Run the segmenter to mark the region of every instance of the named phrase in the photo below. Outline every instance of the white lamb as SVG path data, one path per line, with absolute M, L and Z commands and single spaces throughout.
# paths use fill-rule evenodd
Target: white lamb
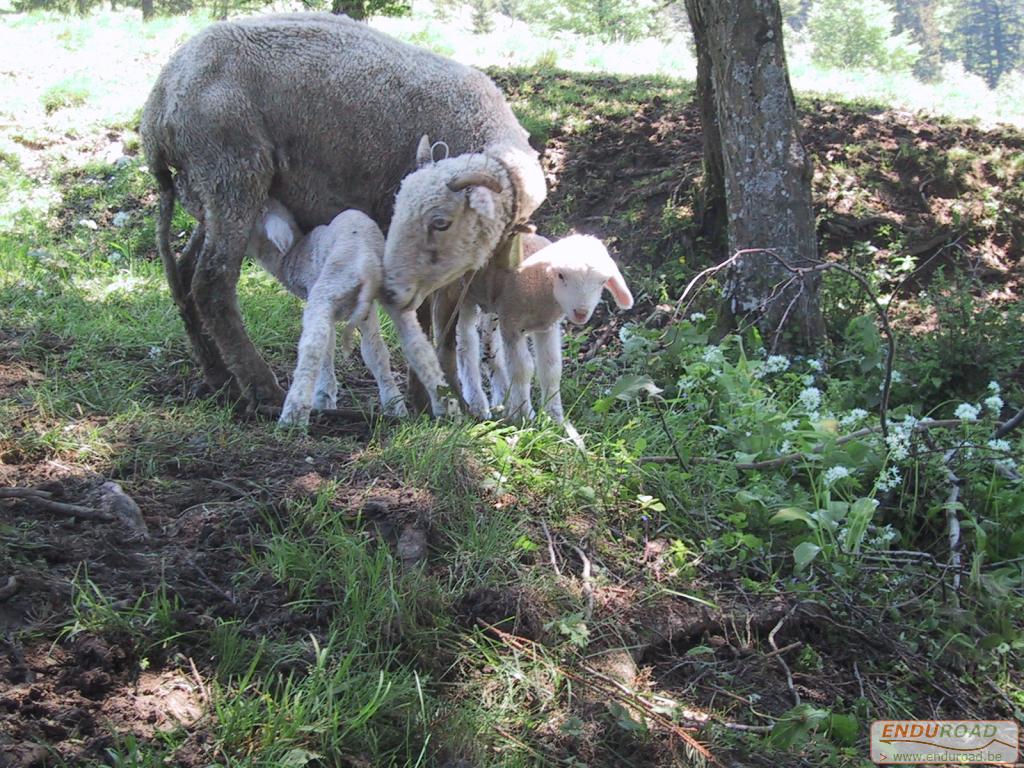
M 249 239 L 246 252 L 294 294 L 306 300 L 296 369 L 280 418 L 280 424 L 308 424 L 311 409 L 336 408 L 338 387 L 334 367 L 336 339 L 335 323 L 343 320 L 342 349 L 346 356 L 351 349 L 355 325 L 361 330 L 361 356 L 375 378 L 386 413 L 406 416 L 406 407 L 391 370 L 388 350 L 382 339 L 374 301 L 382 280 L 382 258 L 385 240 L 377 224 L 363 213 L 353 210 L 342 211 L 327 225 L 316 227 L 304 238 L 289 209 L 271 197 L 261 211 Z M 394 315 L 400 334 L 422 334 L 412 312 Z M 424 336 L 420 344 L 430 345 Z
M 633 306 L 632 296 L 621 273 L 602 243 L 592 236 L 573 235 L 553 243 L 540 235 L 523 235 L 523 260 L 517 269 L 503 269 L 492 264 L 476 274 L 468 288 L 461 308 L 457 327 L 460 382 L 470 413 L 480 418 L 490 418 L 491 408 L 505 403 L 509 420 L 520 421 L 534 417 L 529 391 L 534 367 L 526 336 L 532 337 L 538 376 L 544 407 L 553 420 L 561 424 L 564 420 L 560 391 L 562 361 L 561 344 L 561 320 L 566 316 L 573 324 L 584 325 L 590 318 L 606 287 L 619 307 L 627 309 Z M 483 319 L 484 334 L 491 337 L 489 356 L 492 395 L 490 404 L 482 388 L 479 325 L 481 310 L 496 317 Z

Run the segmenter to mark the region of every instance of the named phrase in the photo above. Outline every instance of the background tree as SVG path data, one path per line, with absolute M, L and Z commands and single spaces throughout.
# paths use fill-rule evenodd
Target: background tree
M 901 70 L 911 68 L 917 56 L 916 46 L 912 45 L 910 31 L 896 35 L 893 9 L 883 0 L 818 0 L 813 5 L 808 21 L 808 27 L 813 48 L 812 57 L 817 64 L 832 68 L 860 67 L 884 70 Z
M 1024 39 L 1024 4 L 1019 0 L 958 0 L 953 6 L 954 45 L 968 71 L 981 76 L 991 88 L 995 88 L 1003 75 L 1024 63 L 1024 51 L 1021 44 Z
M 919 48 L 919 55 L 913 67 L 913 74 L 924 82 L 932 82 L 938 80 L 941 74 L 942 52 L 942 38 L 938 21 L 937 8 L 938 0 L 892 0 L 891 4 L 895 14 L 894 19 L 895 23 L 894 30 L 897 34 L 908 33 Z
M 707 158 L 706 165 L 722 162 L 727 216 L 727 242 L 732 253 L 753 249 L 771 249 L 790 267 L 807 267 L 817 262 L 816 232 L 811 196 L 812 163 L 800 139 L 795 105 L 783 47 L 781 11 L 778 0 L 686 0 L 696 39 L 708 51 L 710 86 L 713 91 L 720 139 L 718 148 L 707 143 L 705 148 L 722 159 Z M 769 253 L 752 252 L 736 259 L 726 280 L 722 314 L 724 326 L 736 327 L 751 321 L 756 324 L 767 344 L 790 352 L 815 350 L 825 334 L 818 299 L 819 277 L 813 273 L 794 280 L 794 274 Z

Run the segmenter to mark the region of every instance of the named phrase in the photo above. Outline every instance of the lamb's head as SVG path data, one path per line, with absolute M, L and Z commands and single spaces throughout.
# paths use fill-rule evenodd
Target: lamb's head
M 400 309 L 416 308 L 432 291 L 450 283 L 465 273 L 482 267 L 493 253 L 512 215 L 512 182 L 500 162 L 484 154 L 466 154 L 433 162 L 429 142 L 424 136 L 417 154 L 418 168 L 404 179 L 396 197 L 394 213 L 386 239 L 382 296 L 386 302 Z
M 593 237 L 581 235 L 573 235 L 562 239 L 543 249 L 539 254 L 547 263 L 548 274 L 551 279 L 554 297 L 570 321 L 580 326 L 589 320 L 600 298 L 603 289 L 607 288 L 620 308 L 629 309 L 633 304 L 633 298 L 621 273 L 601 241 Z

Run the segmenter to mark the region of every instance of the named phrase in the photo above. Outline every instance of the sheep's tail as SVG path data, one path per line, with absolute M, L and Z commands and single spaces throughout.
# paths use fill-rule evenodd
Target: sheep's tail
M 151 166 L 159 187 L 159 206 L 156 235 L 157 249 L 162 262 L 173 299 L 180 308 L 184 309 L 186 302 L 186 295 L 176 259 L 170 245 L 170 229 L 175 203 L 175 191 L 172 174 L 164 161 L 160 160 Z

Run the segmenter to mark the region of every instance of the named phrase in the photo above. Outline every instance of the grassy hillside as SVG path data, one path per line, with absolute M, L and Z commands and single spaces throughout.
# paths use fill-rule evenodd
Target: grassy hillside
M 867 765 L 867 726 L 878 717 L 1021 718 L 1024 705 L 1023 433 L 996 430 L 1024 405 L 1020 289 L 1024 210 L 1024 135 L 859 103 L 804 99 L 805 138 L 816 159 L 815 192 L 823 256 L 862 272 L 893 322 L 897 351 L 888 438 L 881 437 L 878 412 L 884 341 L 871 299 L 841 273 L 828 273 L 824 295 L 831 340 L 818 360 L 773 356 L 750 331 L 711 347 L 716 286 L 679 305 L 683 286 L 715 258 L 691 229 L 694 190 L 700 174 L 700 137 L 690 83 L 659 77 L 618 77 L 542 69 L 492 70 L 543 154 L 553 192 L 537 218 L 543 233 L 591 232 L 604 238 L 620 258 L 639 304 L 628 314 L 603 305 L 590 327 L 567 334 L 564 399 L 587 448 L 580 452 L 556 426 L 411 420 L 399 425 L 316 422 L 307 433 L 283 431 L 201 395 L 201 382 L 152 247 L 155 194 L 131 126 L 148 81 L 167 52 L 202 21 L 179 20 L 153 31 L 151 50 L 123 64 L 124 89 L 38 77 L 29 81 L 0 131 L 0 488 L 33 487 L 74 508 L 0 497 L 0 765 L 483 766 Z M 301 306 L 258 269 L 247 267 L 239 290 L 250 333 L 283 381 L 293 366 Z M 37 43 L 55 62 L 124 39 L 67 24 L 67 39 Z M 370 403 L 375 389 L 361 364 L 349 359 L 342 369 L 343 397 Z M 180 213 L 173 229 L 180 246 L 193 224 Z M 110 481 L 136 501 L 139 515 L 123 504 Z

